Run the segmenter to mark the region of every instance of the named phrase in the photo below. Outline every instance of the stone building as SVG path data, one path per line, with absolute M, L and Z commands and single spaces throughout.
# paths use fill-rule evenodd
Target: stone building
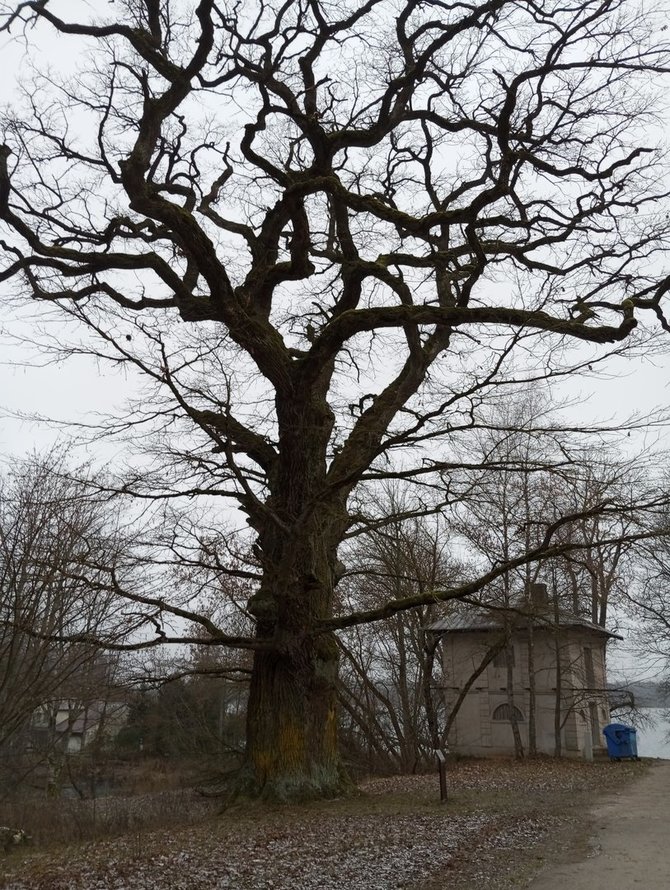
M 432 625 L 428 630 L 440 636 L 442 641 L 443 686 L 449 731 L 448 742 L 451 751 L 462 755 L 489 756 L 515 753 L 513 722 L 517 725 L 524 752 L 528 751 L 530 722 L 534 722 L 537 753 L 589 758 L 605 744 L 601 729 L 610 722 L 605 657 L 607 640 L 621 638 L 581 616 L 558 612 L 546 602 L 546 586 L 535 584 L 536 592 L 532 604 L 504 609 L 473 609 L 455 614 Z

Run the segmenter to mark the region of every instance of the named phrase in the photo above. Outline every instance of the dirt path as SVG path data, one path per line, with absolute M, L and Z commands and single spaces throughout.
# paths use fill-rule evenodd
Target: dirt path
M 620 792 L 602 799 L 593 812 L 595 832 L 585 850 L 583 860 L 551 867 L 530 884 L 529 890 L 555 890 L 562 887 L 571 890 L 628 890 L 637 886 L 649 890 L 668 890 L 670 886 L 670 762 L 660 761 L 652 767 L 646 775 Z

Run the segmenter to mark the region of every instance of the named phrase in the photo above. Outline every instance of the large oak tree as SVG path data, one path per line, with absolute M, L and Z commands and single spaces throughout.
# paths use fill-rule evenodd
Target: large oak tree
M 125 482 L 125 492 L 149 498 L 207 495 L 237 505 L 255 533 L 254 556 L 258 585 L 247 606 L 254 633 L 232 633 L 176 596 L 126 589 L 110 574 L 115 591 L 146 610 L 153 644 L 172 639 L 161 622 L 169 613 L 198 623 L 209 642 L 252 649 L 254 653 L 243 786 L 252 793 L 281 798 L 338 793 L 344 782 L 336 749 L 337 629 L 390 615 L 400 609 L 476 591 L 507 567 L 502 564 L 463 587 L 403 599 L 352 615 L 333 612 L 340 542 L 366 518 L 365 486 L 393 476 L 449 488 L 449 440 L 473 424 L 490 387 L 559 374 L 638 338 L 643 315 L 666 329 L 662 300 L 670 286 L 663 255 L 668 232 L 661 152 L 653 144 L 670 48 L 658 21 L 627 0 L 405 0 L 248 2 L 122 0 L 93 15 L 90 5 L 39 1 L 1 4 L 0 31 L 25 41 L 34 58 L 56 38 L 68 55 L 81 53 L 80 71 L 58 78 L 56 55 L 47 71 L 23 82 L 23 101 L 2 116 L 4 143 L 0 149 L 0 280 L 80 321 L 92 335 L 72 346 L 139 370 L 152 385 L 151 400 L 127 421 L 153 431 L 155 464 Z M 554 539 L 560 520 L 517 564 L 569 546 Z M 587 355 L 566 348 L 572 342 L 593 345 Z

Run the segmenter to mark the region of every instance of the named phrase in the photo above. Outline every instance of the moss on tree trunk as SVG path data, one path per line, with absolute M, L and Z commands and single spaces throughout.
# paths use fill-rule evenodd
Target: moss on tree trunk
M 308 641 L 295 639 L 287 644 L 285 652 L 258 652 L 255 657 L 250 692 L 247 728 L 247 752 L 240 788 L 243 793 L 269 800 L 289 801 L 338 796 L 351 787 L 338 755 L 337 696 L 336 686 L 338 661 L 335 640 L 329 636 L 322 636 Z

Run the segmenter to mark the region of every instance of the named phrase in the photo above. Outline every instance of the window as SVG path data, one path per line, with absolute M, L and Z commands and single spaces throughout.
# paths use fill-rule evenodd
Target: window
M 496 707 L 492 715 L 492 720 L 511 722 L 512 708 L 508 701 Z M 524 718 L 522 713 L 519 708 L 513 706 L 514 715 L 517 722 L 523 722 Z
M 515 666 L 515 651 L 513 645 L 510 645 L 494 655 L 492 664 L 494 668 L 505 669 L 507 666 L 507 658 L 509 652 L 510 662 L 513 669 Z
M 585 671 L 585 687 L 592 690 L 595 686 L 594 666 L 593 655 L 591 648 L 585 647 L 583 651 Z

